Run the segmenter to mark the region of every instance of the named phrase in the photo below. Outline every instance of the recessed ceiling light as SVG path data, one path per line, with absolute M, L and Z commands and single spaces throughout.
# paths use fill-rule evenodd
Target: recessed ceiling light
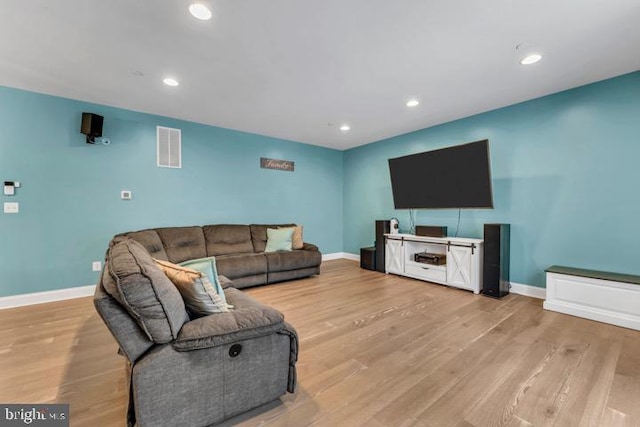
M 208 20 L 212 18 L 212 12 L 204 4 L 200 3 L 192 3 L 189 7 L 189 12 L 196 18 L 200 20 Z
M 172 78 L 165 78 L 163 81 L 164 84 L 170 86 L 178 86 L 179 84 L 180 83 L 176 80 Z
M 346 124 L 345 124 L 341 126 L 340 125 L 340 130 L 344 132 L 346 132 L 350 130 L 350 126 Z
M 412 99 L 406 102 L 406 104 L 407 107 L 414 107 L 419 105 L 420 103 L 419 101 L 415 99 Z
M 520 62 L 523 65 L 530 65 L 535 63 L 541 60 L 542 56 L 539 54 L 531 54 L 522 59 Z

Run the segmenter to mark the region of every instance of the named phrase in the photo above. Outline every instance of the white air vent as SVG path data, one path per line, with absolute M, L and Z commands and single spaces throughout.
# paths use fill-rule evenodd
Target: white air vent
M 157 167 L 181 168 L 181 131 L 182 130 L 157 126 Z

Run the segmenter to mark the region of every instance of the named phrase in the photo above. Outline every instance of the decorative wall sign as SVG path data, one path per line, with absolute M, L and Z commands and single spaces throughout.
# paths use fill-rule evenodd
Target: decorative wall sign
M 294 162 L 290 161 L 274 159 L 264 158 L 260 158 L 260 164 L 261 168 L 281 170 L 284 171 L 294 171 Z

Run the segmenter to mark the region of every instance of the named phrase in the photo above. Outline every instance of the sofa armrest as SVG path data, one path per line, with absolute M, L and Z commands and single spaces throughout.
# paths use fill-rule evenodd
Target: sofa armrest
M 289 372 L 288 378 L 287 391 L 291 393 L 295 393 L 297 382 L 297 378 L 296 363 L 298 359 L 299 345 L 299 341 L 297 331 L 288 323 L 284 321 L 284 328 L 277 333 L 284 335 L 288 335 L 290 339 Z
M 304 242 L 301 250 L 315 251 L 319 251 L 319 250 L 318 246 L 308 243 Z
M 280 332 L 284 327 L 284 315 L 273 308 L 263 305 L 249 296 L 234 288 L 226 288 L 225 292 L 228 302 L 235 307 L 228 312 L 208 315 L 185 323 L 173 344 L 174 348 L 178 351 L 188 351 L 209 348 Z

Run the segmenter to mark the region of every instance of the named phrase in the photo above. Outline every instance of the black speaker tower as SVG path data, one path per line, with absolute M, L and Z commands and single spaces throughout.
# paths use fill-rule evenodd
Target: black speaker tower
M 376 220 L 376 232 L 375 236 L 376 258 L 375 266 L 376 264 L 376 270 L 381 272 L 385 272 L 385 239 L 384 234 L 390 233 L 390 220 Z
M 509 271 L 510 237 L 510 224 L 484 224 L 484 248 L 483 271 L 483 294 L 495 298 L 501 298 L 509 293 L 510 283 Z

